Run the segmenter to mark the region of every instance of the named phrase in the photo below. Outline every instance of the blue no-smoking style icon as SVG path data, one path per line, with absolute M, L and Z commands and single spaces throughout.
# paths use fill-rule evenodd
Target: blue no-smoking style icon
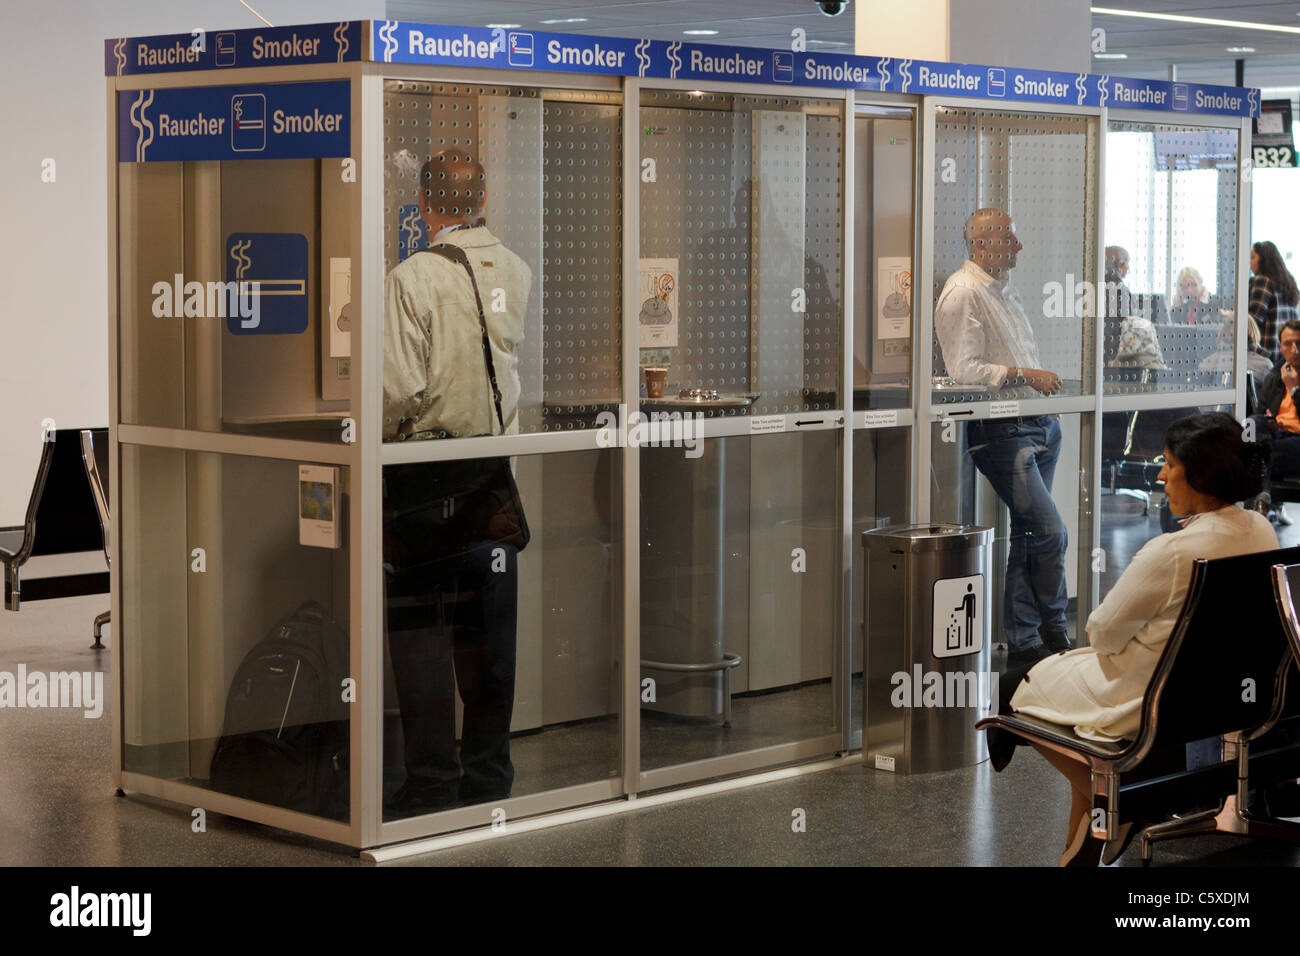
M 772 53 L 773 67 L 773 78 L 775 82 L 791 83 L 794 79 L 794 60 L 793 53 L 781 51 Z
M 398 262 L 403 261 L 414 253 L 428 246 L 428 237 L 426 225 L 420 215 L 420 208 L 418 204 L 408 204 L 400 207 L 398 221 Z
M 534 63 L 534 38 L 532 34 L 524 32 L 518 33 L 511 32 L 508 37 L 508 62 L 510 66 L 519 67 L 532 67 Z
M 266 146 L 266 97 L 260 93 L 245 93 L 231 96 L 231 149 L 237 152 L 256 152 L 264 150 Z
M 226 281 L 240 283 L 258 283 L 258 315 L 255 325 L 248 316 L 227 314 L 227 327 L 234 334 L 299 334 L 307 330 L 309 320 L 307 288 L 308 284 L 309 248 L 307 238 L 302 234 L 232 233 L 226 242 Z

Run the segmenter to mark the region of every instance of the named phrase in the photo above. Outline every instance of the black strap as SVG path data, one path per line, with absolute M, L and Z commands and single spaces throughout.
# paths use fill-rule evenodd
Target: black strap
M 420 251 L 436 254 L 463 266 L 467 273 L 474 293 L 481 328 L 483 356 L 494 401 L 496 414 L 503 435 L 505 431 L 501 405 L 502 399 L 491 351 L 490 341 L 482 302 L 473 269 L 463 248 L 450 243 L 441 243 Z

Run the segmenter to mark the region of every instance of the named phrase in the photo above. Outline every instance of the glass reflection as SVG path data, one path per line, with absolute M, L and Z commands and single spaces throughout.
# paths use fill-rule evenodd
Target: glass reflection
M 1164 436 L 1169 426 L 1180 419 L 1200 412 L 1223 411 L 1231 414 L 1231 406 L 1187 406 L 1176 408 L 1104 412 L 1102 417 L 1101 486 L 1102 495 L 1100 511 L 1102 560 L 1093 568 L 1099 575 L 1098 601 L 1104 598 L 1139 548 L 1154 536 L 1179 530 L 1178 516 L 1171 513 L 1158 477 L 1164 462 Z
M 935 168 L 934 319 L 932 401 L 935 405 L 1079 395 L 1091 390 L 1091 346 L 1096 310 L 1092 215 L 1096 197 L 1089 162 L 1095 143 L 1095 123 L 1085 117 L 941 108 L 936 117 L 936 155 L 944 158 Z
M 509 480 L 510 459 L 476 459 L 388 466 L 384 470 L 384 558 L 388 668 L 385 696 L 385 819 L 397 819 L 606 779 L 619 774 L 618 626 L 614 612 L 615 534 L 619 479 L 613 450 L 520 456 Z
M 339 518 L 350 484 L 348 468 L 124 444 L 121 449 L 122 501 L 149 504 L 123 510 L 121 575 L 124 769 L 324 818 L 347 820 L 350 814 L 349 725 L 353 712 L 342 696 L 343 681 L 349 676 L 349 554 L 345 536 L 320 535 Z M 304 469 L 314 479 L 303 488 Z
M 613 96 L 390 81 L 385 85 L 387 140 L 384 441 L 444 440 L 588 426 L 618 399 L 618 311 L 617 162 L 619 108 Z M 390 465 L 384 470 L 384 562 L 390 683 L 386 691 L 385 818 L 404 818 L 599 779 L 618 771 L 611 627 L 612 456 L 602 452 L 519 459 L 496 457 Z M 518 734 L 537 730 L 525 748 L 526 779 L 517 781 Z M 594 575 L 579 582 L 564 576 L 564 560 Z M 574 543 L 559 540 L 578 528 L 588 534 Z M 580 720 L 583 729 L 552 730 Z M 564 476 L 574 483 L 561 500 Z M 580 623 L 581 638 L 566 630 Z
M 1077 571 L 1090 539 L 1090 513 L 1084 493 L 1088 472 L 1085 459 L 1087 416 L 1063 415 L 967 422 L 941 422 L 934 425 L 932 511 L 933 520 L 983 525 L 996 528 L 993 591 L 1002 595 L 994 610 L 993 632 L 1007 645 L 1010 664 L 1034 660 L 1044 654 L 1074 646 L 1073 630 L 1080 579 Z
M 1103 356 L 1106 394 L 1129 394 L 1232 387 L 1235 349 L 1238 184 L 1237 131 L 1118 121 L 1110 123 L 1107 135 L 1105 216 L 1106 268 Z M 1259 329 L 1247 355 L 1260 355 Z

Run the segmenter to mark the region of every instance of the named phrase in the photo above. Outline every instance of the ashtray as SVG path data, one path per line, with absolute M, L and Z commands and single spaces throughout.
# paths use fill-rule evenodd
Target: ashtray
M 719 400 L 719 393 L 717 389 L 711 388 L 705 388 L 694 387 L 690 388 L 684 388 L 679 391 L 678 398 L 695 401 L 715 401 Z

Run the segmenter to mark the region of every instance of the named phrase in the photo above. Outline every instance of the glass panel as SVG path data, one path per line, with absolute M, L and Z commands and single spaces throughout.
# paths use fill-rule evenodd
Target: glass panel
M 288 461 L 125 445 L 121 447 L 122 502 L 121 568 L 124 768 L 319 816 L 349 819 L 349 707 L 342 683 L 349 675 L 349 550 L 341 522 L 349 486 L 349 469 Z
M 1235 351 L 1235 312 L 1238 197 L 1238 131 L 1112 121 L 1107 132 L 1105 222 L 1106 258 L 1104 363 L 1106 394 L 1128 394 L 1232 387 Z M 1247 328 L 1252 342 L 1247 361 L 1264 376 L 1272 359 L 1258 344 L 1260 328 Z
M 863 617 L 866 604 L 863 592 L 865 576 L 862 534 L 869 530 L 908 523 L 911 503 L 910 456 L 910 428 L 887 428 L 883 429 L 858 429 L 853 432 L 854 520 L 852 544 L 853 566 L 852 578 L 854 614 L 852 632 L 852 747 L 860 747 L 863 724 L 863 683 L 865 632 Z
M 614 450 L 519 456 L 514 467 L 516 499 L 504 471 L 510 459 L 475 459 L 385 467 L 386 680 L 384 738 L 384 819 L 394 819 L 617 777 L 621 774 L 619 661 L 622 629 L 616 601 L 621 478 Z M 529 533 L 526 541 L 518 534 L 514 508 L 522 508 Z
M 706 440 L 697 449 L 647 448 L 642 451 L 641 679 L 650 679 L 653 699 L 642 703 L 642 768 L 650 769 L 820 736 L 839 729 L 835 711 L 835 601 L 841 537 L 835 482 L 826 480 L 838 467 L 838 431 Z M 731 696 L 730 727 L 725 723 L 728 690 Z
M 842 307 L 843 105 L 757 96 L 647 91 L 642 94 L 641 279 L 639 321 L 643 398 L 648 373 L 665 397 L 648 408 L 652 413 L 688 409 L 708 417 L 827 410 L 838 407 L 839 348 Z
M 995 527 L 993 567 L 993 635 L 1013 652 L 1037 646 L 1045 633 L 1066 630 L 1077 646 L 1077 609 L 1089 606 L 1092 523 L 1090 456 L 1094 415 L 1059 415 L 961 423 L 951 420 L 933 425 L 932 520 Z
M 470 436 L 593 428 L 600 411 L 616 407 L 621 398 L 619 317 L 621 309 L 621 98 L 616 94 L 389 81 L 385 85 L 385 438 Z M 421 250 L 443 242 L 462 248 L 469 259 L 492 343 L 492 358 L 501 395 L 501 416 L 498 422 L 485 364 L 473 285 L 461 264 Z
M 915 117 L 911 110 L 859 106 L 855 115 L 854 330 L 854 409 L 908 408 L 910 402 L 911 343 L 915 312 L 915 295 L 913 290 Z
M 641 410 L 651 418 L 694 414 L 706 417 L 825 412 L 841 406 L 843 103 L 775 97 L 643 91 L 641 121 Z M 641 443 L 641 675 L 652 682 L 642 705 L 642 767 L 646 770 L 822 736 L 839 729 L 835 607 L 842 530 L 837 508 L 840 431 L 685 441 Z
M 939 108 L 936 118 L 934 290 L 935 304 L 934 404 L 1041 397 L 1041 393 L 1067 396 L 1091 393 L 1095 297 L 1086 292 L 1096 288 L 1095 175 L 1096 122 L 1093 117 Z
M 119 163 L 120 385 L 121 421 L 132 424 L 254 434 L 338 443 L 350 408 L 353 234 L 356 186 L 342 181 L 337 159 Z
M 1221 411 L 1232 414 L 1232 406 L 1205 406 L 1131 411 L 1104 412 L 1102 416 L 1101 506 L 1100 511 L 1102 553 L 1093 566 L 1099 578 L 1097 601 L 1102 600 L 1144 543 L 1161 533 L 1177 530 L 1176 516 L 1171 515 L 1158 475 L 1164 460 L 1164 436 L 1168 426 L 1184 417 L 1202 412 Z

